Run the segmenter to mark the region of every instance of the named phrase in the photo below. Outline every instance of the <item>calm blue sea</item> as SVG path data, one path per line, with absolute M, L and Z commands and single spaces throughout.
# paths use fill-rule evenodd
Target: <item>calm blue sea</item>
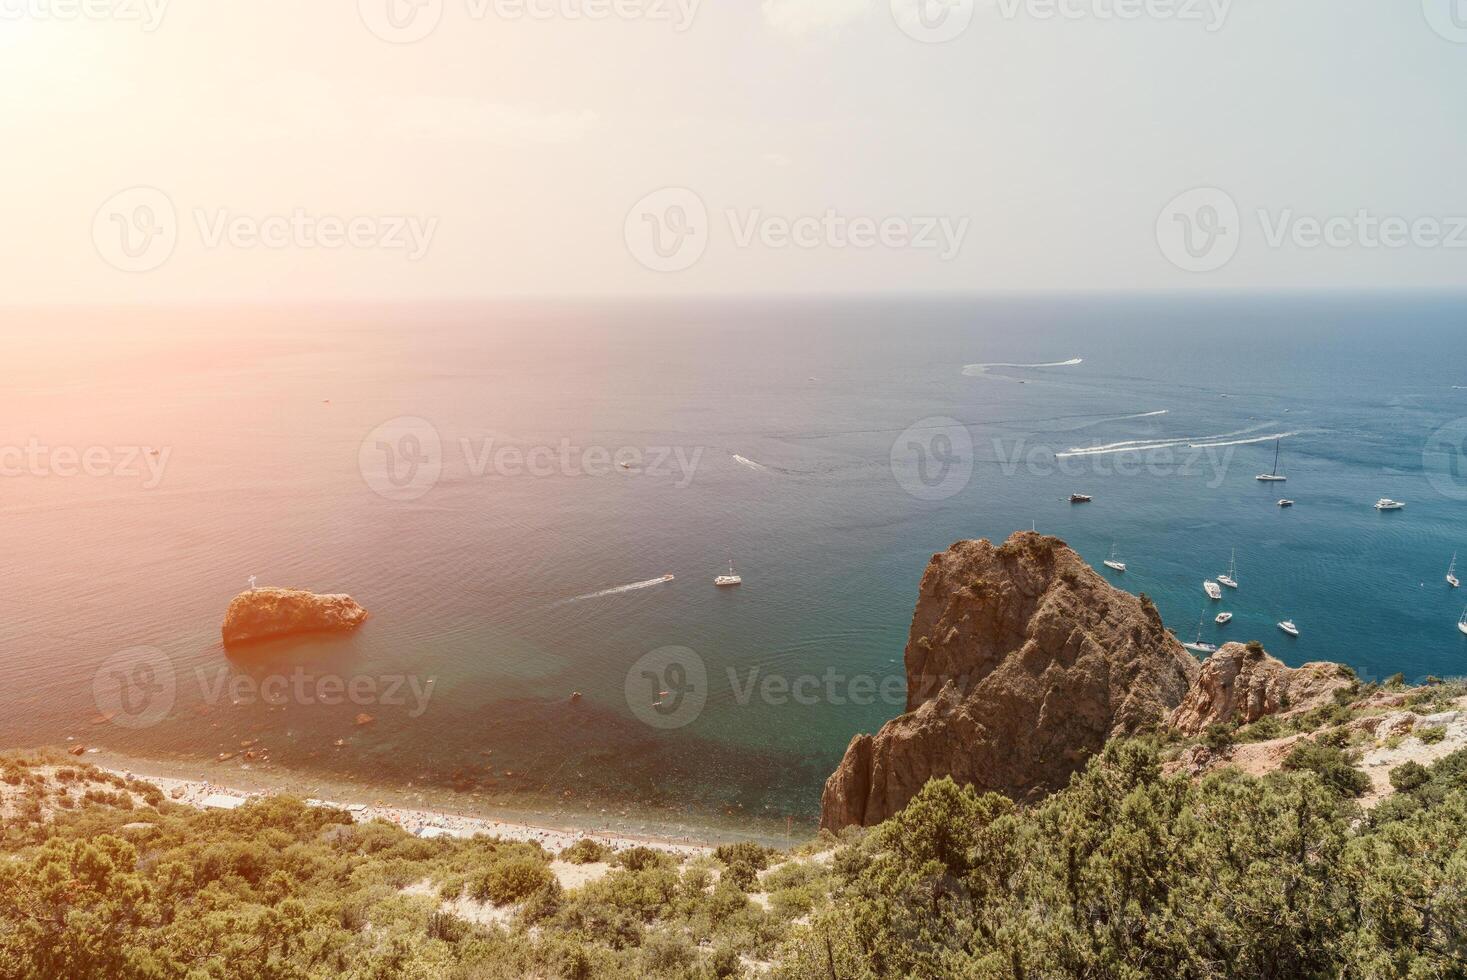
M 1344 660 L 1366 676 L 1467 674 L 1467 638 L 1455 628 L 1467 600 L 1443 582 L 1454 550 L 1467 561 L 1467 305 L 1461 298 L 1375 295 L 941 300 L 624 302 L 481 307 L 10 314 L 0 446 L 107 447 L 117 472 L 67 475 L 50 463 L 0 477 L 0 740 L 18 745 L 78 739 L 123 750 L 205 759 L 257 738 L 278 765 L 398 784 L 457 785 L 487 801 L 542 812 L 659 812 L 675 819 L 813 819 L 821 785 L 854 732 L 872 731 L 901 710 L 902 648 L 925 562 L 954 541 L 1033 528 L 1062 537 L 1098 567 L 1113 547 L 1131 569 L 1114 582 L 1150 596 L 1183 639 L 1234 640 L 1259 639 L 1283 661 Z M 373 615 L 356 635 L 225 655 L 218 642 L 220 615 L 251 574 L 262 583 L 352 593 Z M 260 686 L 297 669 L 377 686 L 361 703 L 262 698 Z M 133 728 L 118 722 L 117 691 L 132 692 L 124 717 L 159 680 L 138 670 L 137 648 L 160 651 L 174 684 L 165 713 Z M 121 472 L 127 446 L 162 447 L 160 478 Z M 1212 604 L 1200 584 L 1225 570 L 1235 549 L 1241 589 Z M 1278 437 L 1287 484 L 1258 484 L 1253 476 L 1271 468 Z M 732 558 L 745 583 L 734 591 L 711 585 Z M 1408 503 L 1398 514 L 1371 508 L 1382 495 Z M 670 573 L 675 581 L 594 596 Z M 1290 640 L 1274 624 L 1293 618 L 1303 635 Z M 1211 618 L 1224 607 L 1237 617 L 1222 629 Z

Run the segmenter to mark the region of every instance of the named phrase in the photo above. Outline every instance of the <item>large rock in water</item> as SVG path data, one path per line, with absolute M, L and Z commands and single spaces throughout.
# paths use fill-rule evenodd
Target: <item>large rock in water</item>
M 345 631 L 357 628 L 367 617 L 368 613 L 348 595 L 320 595 L 300 590 L 272 588 L 261 588 L 244 592 L 235 597 L 229 605 L 222 627 L 222 639 L 226 647 L 267 639 L 305 633 L 329 631 Z
M 884 725 L 877 735 L 857 735 L 823 791 L 822 828 L 875 824 L 897 812 L 932 778 L 949 777 L 982 790 L 997 790 L 1023 803 L 1060 788 L 1110 737 L 1162 726 L 1200 671 L 1197 663 L 1165 629 L 1154 606 L 1111 586 L 1059 539 L 1022 531 L 997 548 L 988 541 L 962 541 L 932 559 L 923 577 L 905 654 L 908 693 L 906 713 Z
M 1350 687 L 1353 681 L 1336 663 L 1314 662 L 1292 669 L 1266 653 L 1261 646 L 1249 647 L 1239 643 L 1227 643 L 1207 659 L 1194 686 L 1171 716 L 1170 723 L 1185 734 L 1196 735 L 1214 723 L 1238 722 L 1246 725 L 1267 715 L 1302 713 L 1332 703 L 1335 690 Z

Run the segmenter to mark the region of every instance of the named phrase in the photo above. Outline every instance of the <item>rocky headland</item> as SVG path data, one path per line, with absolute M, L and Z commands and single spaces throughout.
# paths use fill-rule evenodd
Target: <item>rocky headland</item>
M 923 576 L 905 654 L 908 693 L 906 711 L 873 735 L 856 735 L 836 772 L 827 780 L 822 799 L 822 826 L 829 829 L 878 823 L 900 810 L 930 779 L 945 776 L 1027 802 L 1060 788 L 1111 737 L 1160 728 L 1183 701 L 1201 671 L 1197 662 L 1165 628 L 1152 603 L 1114 588 L 1059 539 L 1022 531 L 998 547 L 986 540 L 959 542 L 933 558 Z

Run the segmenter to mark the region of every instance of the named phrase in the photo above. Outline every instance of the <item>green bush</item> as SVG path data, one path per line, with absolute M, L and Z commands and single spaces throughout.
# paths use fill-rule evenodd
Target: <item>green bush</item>
M 604 861 L 608 853 L 608 848 L 600 842 L 590 838 L 581 838 L 561 852 L 560 856 L 561 860 L 578 865 Z
M 474 875 L 468 882 L 469 893 L 478 901 L 491 903 L 496 906 L 512 904 L 525 899 L 538 889 L 546 886 L 556 879 L 544 862 L 533 858 L 511 857 L 494 862 Z
M 1446 732 L 1446 728 L 1439 726 L 1423 726 L 1413 730 L 1413 734 L 1424 744 L 1436 744 L 1441 742 L 1445 738 Z
M 1285 759 L 1283 765 L 1285 769 L 1295 771 L 1308 771 L 1316 773 L 1326 785 L 1343 796 L 1353 798 L 1364 794 L 1371 786 L 1369 777 L 1354 766 L 1341 748 L 1306 739 L 1297 743 Z
M 1409 792 L 1429 782 L 1431 777 L 1427 769 L 1423 766 L 1413 761 L 1408 761 L 1391 770 L 1389 777 L 1390 782 L 1394 789 L 1400 792 Z

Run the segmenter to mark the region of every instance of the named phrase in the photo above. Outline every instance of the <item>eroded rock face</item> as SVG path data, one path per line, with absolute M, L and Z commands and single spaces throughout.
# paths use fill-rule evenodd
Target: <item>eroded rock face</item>
M 1332 703 L 1335 690 L 1351 686 L 1351 681 L 1335 663 L 1315 662 L 1291 669 L 1259 647 L 1250 648 L 1240 643 L 1228 643 L 1208 658 L 1193 688 L 1171 716 L 1170 723 L 1185 734 L 1196 735 L 1214 723 L 1236 722 L 1244 725 L 1271 714 L 1286 715 L 1305 712 Z
M 222 628 L 222 639 L 226 647 L 303 633 L 348 631 L 357 627 L 367 618 L 367 612 L 348 595 L 318 595 L 307 591 L 275 588 L 262 588 L 244 592 L 235 597 L 228 607 Z
M 908 688 L 907 711 L 872 735 L 856 735 L 837 771 L 827 780 L 822 801 L 822 826 L 834 830 L 851 824 L 870 825 L 889 817 L 907 803 L 930 778 L 945 776 L 1025 802 L 1060 788 L 1108 738 L 1159 726 L 1182 700 L 1199 671 L 1198 664 L 1164 628 L 1153 606 L 1112 587 L 1059 539 L 1022 531 L 997 548 L 988 541 L 962 541 L 932 559 L 923 577 L 905 655 Z

